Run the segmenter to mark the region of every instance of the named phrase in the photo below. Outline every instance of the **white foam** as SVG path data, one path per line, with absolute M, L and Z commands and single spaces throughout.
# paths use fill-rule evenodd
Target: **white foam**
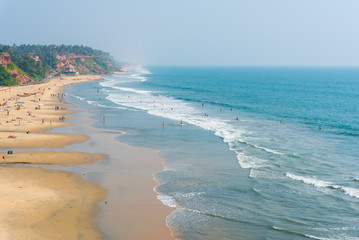
M 260 159 L 253 156 L 248 156 L 244 153 L 243 152 L 239 152 L 235 151 L 237 155 L 237 158 L 239 163 L 242 168 L 254 168 L 265 167 L 266 160 Z
M 74 95 L 70 95 L 70 96 L 78 99 L 82 101 L 85 101 L 85 99 L 81 97 Z
M 352 197 L 357 198 L 359 199 L 359 189 L 351 188 L 352 187 L 347 187 L 339 186 L 340 189 L 346 194 Z M 336 187 L 335 185 L 334 187 Z
M 131 77 L 133 82 L 133 78 L 134 79 L 138 80 L 137 79 L 141 81 L 142 82 L 148 81 L 147 80 L 147 78 L 138 74 L 131 74 L 130 77 Z
M 279 174 L 276 172 L 264 169 L 260 169 L 254 168 L 250 170 L 249 178 L 264 179 L 282 179 L 285 177 L 281 174 Z
M 259 146 L 255 145 L 254 146 L 258 149 L 260 149 L 266 151 L 266 152 L 278 155 L 283 155 L 284 153 L 279 152 L 275 150 Z
M 287 173 L 286 176 L 291 179 L 304 182 L 304 183 L 313 185 L 320 188 L 330 188 L 342 191 L 343 192 L 351 197 L 358 198 L 359 200 L 359 189 L 337 185 L 334 184 L 330 182 L 320 180 L 313 178 L 305 177 L 301 176 L 297 176 L 293 174 Z
M 121 87 L 114 87 L 112 88 L 117 89 L 125 92 L 129 92 L 141 94 L 145 94 L 148 95 L 153 93 L 154 92 L 142 90 L 138 90 L 133 88 Z
M 291 179 L 304 182 L 304 183 L 313 185 L 317 187 L 331 187 L 332 185 L 332 183 L 325 181 L 320 180 L 313 178 L 306 177 L 300 176 L 295 175 L 290 173 L 286 173 L 286 176 Z
M 174 198 L 170 196 L 163 194 L 159 194 L 158 196 L 157 194 L 157 199 L 159 199 L 163 204 L 173 208 L 176 208 L 177 206 L 177 204 Z
M 304 234 L 304 236 L 305 236 L 312 239 L 319 240 L 334 240 L 330 238 L 325 238 L 314 236 L 315 235 Z
M 141 66 L 137 66 L 139 67 L 136 67 L 135 72 L 145 75 L 153 74 L 149 71 L 149 70 Z

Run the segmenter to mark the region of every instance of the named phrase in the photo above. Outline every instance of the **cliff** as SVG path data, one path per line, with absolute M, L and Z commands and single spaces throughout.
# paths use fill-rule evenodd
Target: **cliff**
M 9 63 L 13 62 L 12 61 L 10 55 L 7 53 L 0 53 L 0 64 L 4 66 L 5 67 L 7 67 Z
M 87 56 L 78 55 L 74 56 L 62 57 L 62 59 L 59 59 L 58 63 L 56 67 L 57 72 L 61 73 L 70 74 L 73 72 L 67 70 L 74 68 L 76 73 L 77 72 L 80 74 L 103 74 L 115 71 L 118 71 L 118 68 L 113 65 L 106 57 L 102 56 Z
M 11 74 L 11 78 L 16 81 L 17 84 L 23 84 L 32 83 L 35 81 L 25 73 L 15 65 L 12 61 L 11 56 L 7 53 L 0 53 L 0 66 L 1 64 L 4 68 L 3 71 L 6 71 Z
M 34 45 L 6 46 L 0 44 L 0 64 L 2 68 L 0 77 L 0 85 L 5 83 L 9 85 L 30 83 L 36 81 L 64 74 L 68 75 L 87 74 L 107 74 L 119 71 L 120 67 L 119 63 L 108 53 L 85 46 L 73 45 Z
M 9 69 L 10 74 L 11 73 L 13 80 L 14 78 L 16 82 L 21 85 L 21 84 L 25 84 L 32 83 L 35 81 L 32 78 L 23 73 L 20 73 L 18 68 L 13 68 L 15 69 Z

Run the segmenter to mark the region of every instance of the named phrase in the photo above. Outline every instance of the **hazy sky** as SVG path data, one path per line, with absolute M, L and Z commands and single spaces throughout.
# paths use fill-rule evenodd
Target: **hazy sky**
M 0 16 L 1 28 L 0 43 L 5 44 L 21 44 L 25 43 L 36 44 L 81 44 L 110 52 L 118 60 L 150 65 L 359 65 L 359 0 L 208 0 L 100 0 L 0 0 Z

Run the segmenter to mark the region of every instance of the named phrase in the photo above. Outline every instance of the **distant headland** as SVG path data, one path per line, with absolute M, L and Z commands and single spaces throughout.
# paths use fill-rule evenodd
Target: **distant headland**
M 101 74 L 107 74 L 120 71 L 120 64 L 108 53 L 85 46 L 75 45 L 15 45 L 9 46 L 0 44 L 0 86 L 8 86 L 32 83 L 63 75 Z

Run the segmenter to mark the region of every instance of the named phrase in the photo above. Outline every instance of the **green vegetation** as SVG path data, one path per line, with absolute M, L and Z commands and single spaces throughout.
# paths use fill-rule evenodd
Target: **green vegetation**
M 94 49 L 86 46 L 78 45 L 22 45 L 16 46 L 18 45 L 9 46 L 0 44 L 0 54 L 2 53 L 9 54 L 12 60 L 12 63 L 8 64 L 7 70 L 16 70 L 21 74 L 31 77 L 33 80 L 38 81 L 44 79 L 47 75 L 71 74 L 66 72 L 66 68 L 69 64 L 73 65 L 78 73 L 83 74 L 104 74 L 119 70 L 119 65 L 109 53 Z M 57 56 L 64 56 L 64 59 L 57 59 Z M 35 56 L 39 59 L 34 61 Z M 8 75 L 6 75 L 6 79 L 8 79 Z M 0 85 L 4 85 L 1 81 Z
M 15 80 L 13 79 L 11 75 L 6 68 L 1 65 L 0 66 L 0 85 L 5 86 L 10 86 L 15 85 L 17 84 Z
M 8 69 L 9 69 L 13 70 L 17 68 L 17 67 L 13 62 L 9 64 L 8 65 Z
M 46 72 L 47 69 L 48 71 L 50 67 L 46 64 L 44 64 L 40 61 L 37 62 L 33 59 L 27 54 L 24 54 L 21 58 L 17 58 L 13 59 L 13 62 L 21 69 L 26 73 L 32 78 L 35 80 L 39 80 L 45 78 Z

